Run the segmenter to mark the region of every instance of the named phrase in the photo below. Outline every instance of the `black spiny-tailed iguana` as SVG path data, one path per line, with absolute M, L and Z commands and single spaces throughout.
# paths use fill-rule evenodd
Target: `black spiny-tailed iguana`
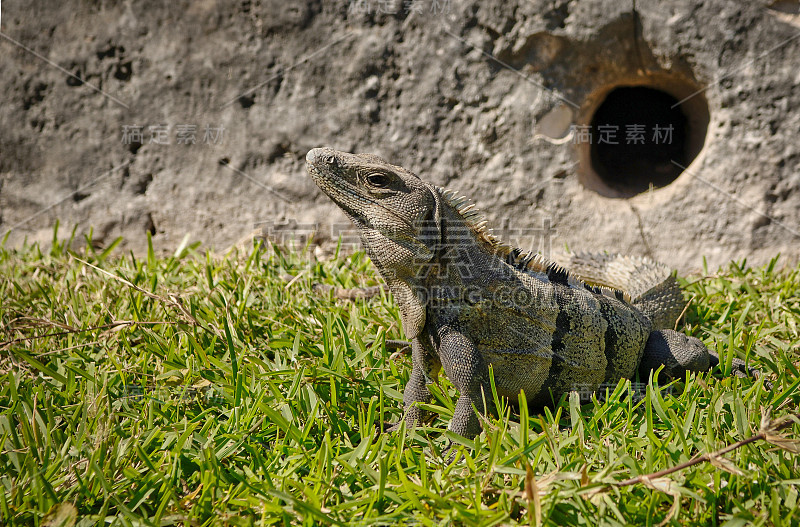
M 515 401 L 523 389 L 530 405 L 543 406 L 574 389 L 597 389 L 601 384 L 635 376 L 637 369 L 644 378 L 661 364 L 668 376 L 682 375 L 686 371 L 706 371 L 720 361 L 697 339 L 669 329 L 680 315 L 682 296 L 673 274 L 665 267 L 648 260 L 610 256 L 581 256 L 574 258 L 572 273 L 538 255 L 501 244 L 485 227 L 485 222 L 465 198 L 427 183 L 410 172 L 373 155 L 346 153 L 319 147 L 306 154 L 308 172 L 316 183 L 346 214 L 359 229 L 363 245 L 399 304 L 404 332 L 412 342 L 412 371 L 404 393 L 405 419 L 410 426 L 420 421 L 421 411 L 415 403 L 431 400 L 427 386 L 442 368 L 460 394 L 449 429 L 470 438 L 481 431 L 476 412 L 492 411 L 489 371 L 491 365 L 497 394 Z M 738 359 L 734 364 L 737 375 L 748 371 Z

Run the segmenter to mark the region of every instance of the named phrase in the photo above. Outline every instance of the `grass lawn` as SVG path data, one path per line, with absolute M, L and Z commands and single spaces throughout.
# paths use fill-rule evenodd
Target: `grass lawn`
M 755 270 L 740 264 L 687 281 L 687 330 L 728 360 L 736 355 L 761 369 L 774 386 L 769 391 L 762 381 L 725 376 L 719 371 L 692 376 L 661 388 L 622 382 L 598 400 L 582 401 L 575 392 L 542 413 L 509 407 L 473 442 L 446 432 L 457 393 L 443 375 L 432 389 L 438 419 L 413 431 L 378 434 L 381 424 L 401 418 L 402 391 L 410 371 L 410 356 L 385 348 L 386 339 L 402 339 L 398 310 L 389 296 L 353 301 L 336 300 L 312 292 L 312 282 L 348 287 L 377 284 L 374 268 L 362 252 L 319 263 L 301 253 L 270 248 L 214 256 L 185 245 L 171 257 L 135 257 L 112 250 L 68 252 L 62 242 L 51 248 L 0 249 L 0 523 L 4 525 L 169 525 L 266 524 L 585 525 L 787 525 L 800 523 L 798 442 L 799 424 L 768 432 L 770 419 L 780 421 L 797 412 L 800 399 L 798 364 L 800 312 L 800 267 L 784 268 L 780 259 Z M 756 435 L 769 436 L 670 474 L 648 476 Z M 449 466 L 441 452 L 451 439 L 464 457 Z

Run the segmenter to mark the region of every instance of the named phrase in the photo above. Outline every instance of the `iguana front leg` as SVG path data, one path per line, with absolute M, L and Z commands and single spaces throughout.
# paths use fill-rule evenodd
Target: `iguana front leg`
M 433 382 L 442 366 L 437 357 L 425 349 L 419 338 L 415 338 L 412 342 L 412 370 L 404 391 L 403 401 L 405 414 L 403 419 L 408 427 L 412 427 L 420 423 L 423 417 L 423 413 L 417 403 L 428 403 L 431 399 L 431 394 L 427 387 L 428 384 Z M 393 431 L 398 430 L 402 420 L 389 428 L 387 431 Z
M 476 410 L 482 414 L 494 410 L 489 381 L 488 367 L 472 341 L 459 331 L 449 326 L 445 326 L 439 330 L 439 353 L 445 372 L 450 380 L 459 391 L 460 395 L 455 407 L 452 420 L 448 428 L 452 431 L 467 438 L 471 438 L 480 433 L 481 425 Z

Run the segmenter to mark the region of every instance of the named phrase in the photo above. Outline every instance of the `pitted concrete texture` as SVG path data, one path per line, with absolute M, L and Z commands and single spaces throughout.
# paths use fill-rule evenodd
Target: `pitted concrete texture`
M 701 268 L 705 256 L 711 269 L 735 258 L 758 264 L 781 252 L 785 264 L 800 257 L 800 6 L 797 1 L 765 2 L 667 0 L 628 2 L 590 0 L 449 2 L 301 1 L 39 2 L 3 1 L 0 76 L 4 103 L 0 108 L 0 234 L 10 231 L 8 244 L 50 240 L 57 219 L 65 236 L 73 226 L 102 246 L 123 235 L 128 249 L 143 251 L 149 231 L 157 248 L 172 251 L 186 235 L 219 249 L 231 245 L 256 228 L 307 236 L 319 222 L 317 241 L 330 244 L 332 225 L 349 223 L 305 175 L 304 156 L 310 148 L 326 145 L 345 151 L 375 153 L 432 181 L 472 197 L 499 233 L 525 249 L 609 251 L 651 256 L 685 272 Z

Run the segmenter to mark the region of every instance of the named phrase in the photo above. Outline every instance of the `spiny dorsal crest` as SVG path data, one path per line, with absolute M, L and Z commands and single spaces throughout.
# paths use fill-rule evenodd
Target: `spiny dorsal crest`
M 487 227 L 488 222 L 473 202 L 468 198 L 453 190 L 436 187 L 440 195 L 464 220 L 466 225 L 475 236 L 477 241 L 489 252 L 495 255 L 513 267 L 523 272 L 542 273 L 552 282 L 575 287 L 582 287 L 594 293 L 630 302 L 630 296 L 626 292 L 603 286 L 593 285 L 583 281 L 558 264 L 549 260 L 540 254 L 529 251 L 525 251 L 501 241 Z

